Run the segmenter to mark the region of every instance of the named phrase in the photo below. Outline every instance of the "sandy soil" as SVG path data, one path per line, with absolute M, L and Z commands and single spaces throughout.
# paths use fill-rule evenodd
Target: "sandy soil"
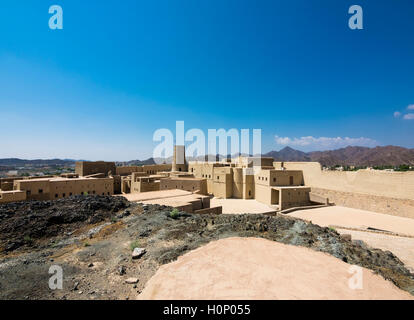
M 363 289 L 350 289 L 349 282 L 353 275 L 350 271 L 350 265 L 324 253 L 313 251 L 307 248 L 292 246 L 257 238 L 228 238 L 209 243 L 180 257 L 174 262 L 162 266 L 148 282 L 139 299 L 414 299 L 411 295 L 399 289 L 390 282 L 385 280 L 380 276 L 367 269 L 363 268 Z
M 327 207 L 305 210 L 300 210 L 287 214 L 290 216 L 300 218 L 322 226 L 334 225 L 351 228 L 363 228 L 371 227 L 396 233 L 401 234 L 414 236 L 414 219 L 400 217 L 356 209 L 337 206 L 333 206 L 331 207 Z
M 210 207 L 222 206 L 222 214 L 242 214 L 244 213 L 257 214 L 276 213 L 275 209 L 271 207 L 252 199 L 253 200 L 237 199 L 223 199 L 213 198 L 210 202 Z

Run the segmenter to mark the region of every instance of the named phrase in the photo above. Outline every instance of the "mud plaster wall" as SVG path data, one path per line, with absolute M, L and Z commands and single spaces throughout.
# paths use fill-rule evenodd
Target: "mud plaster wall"
M 311 187 L 311 192 L 328 198 L 330 203 L 334 203 L 337 205 L 359 209 L 388 214 L 401 217 L 414 218 L 414 200 L 406 199 L 401 199 L 379 196 L 338 191 Z
M 315 162 L 285 162 L 284 165 L 287 170 L 303 170 L 304 182 L 306 186 L 353 193 L 352 192 L 393 198 L 402 199 L 409 199 L 414 200 L 414 172 L 391 172 L 371 170 L 362 170 L 349 172 L 339 171 L 322 171 L 319 163 Z M 280 166 L 280 162 L 274 162 L 276 168 Z
M 313 193 L 329 198 L 329 201 L 338 205 L 404 217 L 414 218 L 414 172 L 392 172 L 368 170 L 361 170 L 354 172 L 328 171 L 322 171 L 319 163 L 315 162 L 285 162 L 284 167 L 289 170 L 303 170 L 304 181 L 306 186 L 310 186 Z M 281 164 L 280 162 L 274 162 L 274 167 L 279 168 Z

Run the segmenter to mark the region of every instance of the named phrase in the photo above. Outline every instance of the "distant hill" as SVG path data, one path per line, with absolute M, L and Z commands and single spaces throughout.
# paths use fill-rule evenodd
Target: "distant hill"
M 408 165 L 414 165 L 414 149 L 410 149 L 394 146 L 389 146 L 370 148 L 366 147 L 348 146 L 348 147 L 335 150 L 310 152 L 306 153 L 287 147 L 278 151 L 274 151 L 264 154 L 264 156 L 272 157 L 277 161 L 314 161 L 319 162 L 325 166 L 343 165 L 354 166 L 383 166 L 387 165 L 396 166 L 405 164 Z
M 272 157 L 277 161 L 311 161 L 310 157 L 307 153 L 293 149 L 289 147 L 284 147 L 286 148 L 279 150 L 281 151 L 272 151 L 264 155 L 264 156 L 268 157 Z
M 73 167 L 77 161 L 88 161 L 86 160 L 60 159 L 40 159 L 30 160 L 14 158 L 5 158 L 0 160 L 0 169 L 8 168 L 10 170 L 16 167 L 20 167 L 31 166 L 35 167 L 52 166 Z M 127 166 L 138 165 L 144 165 L 155 164 L 154 158 L 150 158 L 146 160 L 135 160 L 124 162 L 116 162 L 117 165 L 123 165 Z
M 414 165 L 414 149 L 410 149 L 396 146 L 387 146 L 371 148 L 366 147 L 348 146 L 348 147 L 335 150 L 325 151 L 304 152 L 288 147 L 286 147 L 278 151 L 272 151 L 262 155 L 266 157 L 272 157 L 277 161 L 314 161 L 319 162 L 325 166 L 345 165 L 350 166 L 384 166 L 389 165 L 393 166 L 406 165 Z M 60 159 L 52 159 L 44 160 L 40 159 L 32 160 L 27 160 L 15 158 L 8 158 L 4 159 L 0 159 L 0 167 L 22 167 L 27 165 L 32 166 L 60 166 L 67 167 L 74 166 L 75 162 L 84 160 Z M 157 159 L 151 158 L 144 160 L 134 160 L 123 162 L 116 162 L 117 166 L 149 165 L 159 163 L 172 163 L 172 157 L 165 159 Z M 204 157 L 193 158 L 188 156 L 187 161 L 200 160 L 204 161 Z
M 142 160 L 134 160 L 122 162 L 116 162 L 116 165 L 119 166 L 136 166 L 149 165 L 156 164 L 155 160 L 152 158 L 148 158 L 150 159 Z
M 51 159 L 45 160 L 41 159 L 29 160 L 14 158 L 7 158 L 3 159 L 0 159 L 0 166 L 11 166 L 15 167 L 22 166 L 22 167 L 27 165 L 36 166 L 72 166 L 74 165 L 76 160 L 66 159 Z

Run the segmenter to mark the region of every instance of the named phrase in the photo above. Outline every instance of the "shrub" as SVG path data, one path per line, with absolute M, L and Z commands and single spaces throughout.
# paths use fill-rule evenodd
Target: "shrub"
M 26 235 L 25 237 L 24 235 L 24 241 L 25 243 L 29 243 L 29 244 L 33 242 L 33 240 L 30 236 Z
M 170 217 L 174 219 L 177 219 L 179 215 L 179 210 L 175 208 L 170 212 Z
M 130 245 L 130 248 L 132 252 L 135 248 L 139 248 L 140 246 L 140 242 L 137 240 L 133 241 Z

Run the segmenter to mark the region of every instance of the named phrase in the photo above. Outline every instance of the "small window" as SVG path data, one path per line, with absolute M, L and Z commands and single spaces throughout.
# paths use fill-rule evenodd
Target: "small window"
M 251 196 L 251 191 L 249 189 L 248 195 Z
M 219 176 L 217 176 L 217 180 L 219 180 Z
M 276 182 L 276 178 L 273 178 L 273 182 Z
M 43 189 L 39 189 L 38 192 L 40 194 L 44 193 L 43 192 Z

